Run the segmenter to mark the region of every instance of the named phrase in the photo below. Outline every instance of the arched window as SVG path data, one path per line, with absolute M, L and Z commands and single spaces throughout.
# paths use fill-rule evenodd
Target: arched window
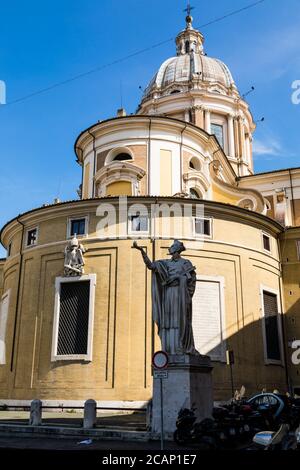
M 132 159 L 131 155 L 130 155 L 126 153 L 120 153 L 116 155 L 112 160 L 113 161 L 121 161 L 132 160 Z
M 187 41 L 185 43 L 185 52 L 188 53 L 190 52 L 190 43 L 191 42 Z
M 113 149 L 110 150 L 107 155 L 105 161 L 105 166 L 115 162 L 119 162 L 132 161 L 134 160 L 134 155 L 132 151 L 128 148 L 124 146 L 125 147 L 117 147 Z
M 193 157 L 189 162 L 189 168 L 196 171 L 201 171 L 201 165 L 200 161 L 197 157 Z
M 198 192 L 195 188 L 190 188 L 189 193 L 190 198 L 195 199 L 202 199 L 202 198 Z
M 180 93 L 180 90 L 173 90 L 173 92 L 172 90 L 170 94 L 172 94 L 170 95 Z

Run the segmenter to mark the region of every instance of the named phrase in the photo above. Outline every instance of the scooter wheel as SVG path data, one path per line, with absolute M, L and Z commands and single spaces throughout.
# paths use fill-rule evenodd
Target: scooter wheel
M 181 434 L 178 430 L 175 430 L 174 435 L 174 440 L 178 445 L 182 445 L 186 443 L 186 440 Z

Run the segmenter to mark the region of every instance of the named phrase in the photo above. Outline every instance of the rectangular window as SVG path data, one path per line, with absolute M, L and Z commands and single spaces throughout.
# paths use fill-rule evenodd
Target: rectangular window
M 76 280 L 65 278 L 57 278 L 56 285 L 55 317 L 53 331 L 52 360 L 72 360 L 77 359 L 90 361 L 92 357 L 93 316 L 94 312 L 94 300 L 95 282 L 96 276 L 92 274 L 82 276 Z
M 194 234 L 197 235 L 211 236 L 211 219 L 209 218 L 194 218 Z
M 132 215 L 134 216 L 129 216 L 130 230 L 130 232 L 148 232 L 148 216 L 146 215 Z
M 72 217 L 68 219 L 67 230 L 67 238 L 69 238 L 75 236 L 80 237 L 87 236 L 88 230 L 88 223 L 89 217 L 87 216 L 82 216 L 80 217 Z
M 214 134 L 216 137 L 221 147 L 224 149 L 224 133 L 223 126 L 218 124 L 211 124 L 211 134 Z
M 270 252 L 271 250 L 271 241 L 269 236 L 265 234 L 263 234 L 263 246 L 264 250 Z
M 208 355 L 215 361 L 226 361 L 226 341 L 224 337 L 225 326 L 224 323 L 225 314 L 224 309 L 224 278 L 218 277 L 198 277 L 197 279 L 195 292 L 193 298 L 193 317 L 192 321 L 194 338 L 196 348 L 201 354 Z
M 26 244 L 27 247 L 36 245 L 37 244 L 37 240 L 38 232 L 37 228 L 35 228 L 27 231 Z
M 279 321 L 280 319 L 278 309 L 277 295 L 273 293 L 263 290 L 263 301 L 264 323 L 265 350 L 266 361 L 271 361 L 280 362 L 281 360 L 280 332 Z
M 84 218 L 80 219 L 72 219 L 70 222 L 71 225 L 70 230 L 70 236 L 79 235 L 85 235 L 86 231 L 86 219 Z

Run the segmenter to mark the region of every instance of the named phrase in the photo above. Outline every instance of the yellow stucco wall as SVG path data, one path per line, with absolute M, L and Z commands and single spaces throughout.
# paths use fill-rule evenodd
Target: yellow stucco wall
M 82 400 L 92 397 L 98 400 L 148 400 L 152 394 L 151 361 L 153 350 L 160 349 L 159 340 L 155 335 L 155 348 L 152 341 L 151 298 L 151 274 L 145 267 L 138 251 L 131 249 L 132 240 L 100 240 L 95 237 L 97 218 L 95 214 L 96 204 L 93 208 L 82 202 L 71 204 L 64 210 L 60 207 L 48 211 L 46 207 L 35 220 L 39 227 L 38 247 L 23 250 L 22 269 L 19 296 L 19 308 L 16 312 L 20 257 L 17 253 L 4 264 L 4 291 L 11 290 L 9 314 L 6 339 L 6 365 L 0 365 L 0 399 L 25 399 Z M 270 255 L 263 252 L 259 224 L 239 220 L 233 210 L 224 217 L 211 209 L 207 211 L 213 218 L 213 237 L 202 244 L 198 241 L 187 238 L 185 257 L 189 258 L 197 268 L 197 273 L 206 276 L 221 276 L 225 283 L 225 328 L 227 348 L 235 350 L 234 378 L 236 387 L 245 385 L 248 395 L 265 387 L 269 390 L 274 388 L 285 389 L 284 367 L 264 364 L 260 288 L 262 284 L 275 290 L 279 289 L 279 266 L 276 240 L 272 237 L 272 251 Z M 93 360 L 88 363 L 81 361 L 65 361 L 51 362 L 51 351 L 54 308 L 55 278 L 63 275 L 63 261 L 68 217 L 81 213 L 89 215 L 89 236 L 81 240 L 87 250 L 85 274 L 95 273 L 97 277 L 95 305 Z M 215 361 L 213 375 L 215 399 L 228 399 L 230 395 L 230 375 L 228 365 Z M 172 240 L 156 240 L 155 245 L 147 238 L 138 242 L 145 247 L 150 257 L 155 253 L 155 259 L 168 258 L 167 249 Z M 21 228 L 14 234 L 15 246 L 19 246 Z M 15 319 L 16 323 L 14 354 L 12 358 Z M 31 218 L 30 225 L 35 223 Z
M 300 388 L 300 365 L 293 364 L 291 360 L 292 354 L 295 350 L 290 347 L 293 340 L 300 340 L 300 261 L 297 252 L 296 241 L 300 239 L 300 228 L 290 228 L 281 236 L 282 263 L 283 285 L 285 316 L 286 338 L 287 355 L 291 385 L 294 387 Z
M 129 196 L 132 195 L 132 184 L 131 182 L 123 181 L 119 181 L 109 184 L 106 188 L 106 195 L 109 196 L 114 196 L 125 195 Z
M 215 184 L 213 184 L 212 187 L 213 196 L 213 200 L 224 203 L 235 204 L 244 197 L 246 196 L 242 194 L 238 195 L 231 194 L 228 192 L 223 190 Z

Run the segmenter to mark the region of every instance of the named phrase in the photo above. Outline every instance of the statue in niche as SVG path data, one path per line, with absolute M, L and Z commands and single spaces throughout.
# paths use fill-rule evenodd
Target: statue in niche
M 185 250 L 185 246 L 181 241 L 175 240 L 169 250 L 171 256 L 171 260 L 160 260 L 151 262 L 143 248 L 138 246 L 135 241 L 132 247 L 141 251 L 144 262 L 148 269 L 152 270 L 152 308 L 153 318 L 157 325 L 160 338 L 163 350 L 170 354 L 183 354 L 200 355 L 195 348 L 192 325 L 192 299 L 196 285 L 196 275 L 195 268 L 190 261 L 181 257 L 181 252 Z
M 84 260 L 83 256 L 86 251 L 83 246 L 78 240 L 76 234 L 75 234 L 73 238 L 69 241 L 64 251 L 65 256 L 64 265 L 64 272 L 65 276 L 81 276 L 84 272 Z

